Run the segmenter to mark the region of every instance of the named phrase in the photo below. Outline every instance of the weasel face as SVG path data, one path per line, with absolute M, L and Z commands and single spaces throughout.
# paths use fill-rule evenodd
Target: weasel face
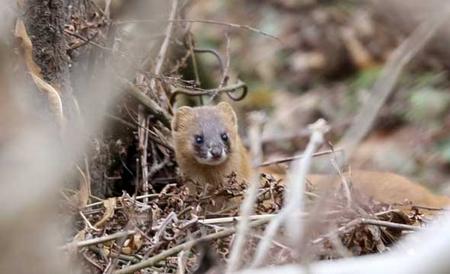
M 218 125 L 214 125 L 210 130 L 204 130 L 198 134 L 193 135 L 192 145 L 194 153 L 194 157 L 197 162 L 201 164 L 210 165 L 218 165 L 226 161 L 229 155 L 231 149 L 228 134 L 225 130 L 221 130 L 220 131 L 221 127 L 217 128 Z
M 173 134 L 176 151 L 180 156 L 189 157 L 194 161 L 202 165 L 215 166 L 225 163 L 233 152 L 238 137 L 237 132 L 237 126 L 235 113 L 229 105 L 225 103 L 221 103 L 216 106 L 209 106 L 193 108 L 187 107 L 183 107 L 176 111 L 172 126 Z

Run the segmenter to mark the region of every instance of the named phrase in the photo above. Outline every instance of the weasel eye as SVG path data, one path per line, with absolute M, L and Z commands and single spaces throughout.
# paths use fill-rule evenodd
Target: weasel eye
M 221 139 L 225 142 L 227 142 L 229 138 L 228 137 L 227 133 L 222 133 L 221 135 Z
M 195 142 L 198 144 L 202 144 L 204 143 L 204 139 L 202 135 L 196 135 L 195 138 Z

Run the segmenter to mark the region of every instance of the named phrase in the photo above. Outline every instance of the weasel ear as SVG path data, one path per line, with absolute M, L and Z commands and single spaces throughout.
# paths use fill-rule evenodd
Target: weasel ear
M 235 112 L 229 103 L 225 102 L 220 102 L 217 106 L 230 120 L 234 126 L 235 125 L 237 128 L 237 117 Z
M 182 127 L 186 124 L 186 122 L 188 119 L 192 114 L 192 108 L 187 106 L 183 106 L 183 107 L 178 108 L 175 113 L 171 123 L 172 131 L 177 132 Z

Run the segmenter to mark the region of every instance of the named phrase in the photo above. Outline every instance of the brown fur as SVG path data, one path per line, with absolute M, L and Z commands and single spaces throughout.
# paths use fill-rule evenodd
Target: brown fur
M 238 134 L 237 120 L 236 115 L 232 108 L 228 103 L 223 102 L 215 106 L 207 106 L 191 108 L 189 107 L 181 107 L 176 112 L 172 124 L 172 132 L 177 162 L 184 178 L 189 181 L 192 181 L 202 188 L 206 186 L 212 191 L 220 189 L 226 179 L 232 172 L 236 172 L 236 178 L 239 182 L 243 181 L 247 182 L 250 178 L 252 169 L 248 154 Z M 194 152 L 190 141 L 202 125 L 199 121 L 200 116 L 204 117 L 202 120 L 207 123 L 223 123 L 227 129 L 231 146 L 231 151 L 226 161 L 219 165 L 215 166 L 205 165 L 197 162 L 193 156 Z M 196 191 L 199 189 L 193 183 L 188 184 L 190 191 Z
M 410 202 L 414 205 L 433 207 L 440 208 L 450 205 L 450 198 L 445 196 L 434 194 L 426 188 L 417 183 L 414 182 L 405 177 L 393 173 L 387 172 L 368 171 L 360 170 L 356 170 L 349 174 L 345 174 L 346 178 L 348 178 L 355 190 L 368 196 L 376 200 L 390 204 L 395 203 L 403 203 L 406 201 Z M 321 175 L 309 175 L 309 179 L 313 185 L 320 187 L 328 187 L 332 184 L 340 183 L 340 178 L 331 176 Z

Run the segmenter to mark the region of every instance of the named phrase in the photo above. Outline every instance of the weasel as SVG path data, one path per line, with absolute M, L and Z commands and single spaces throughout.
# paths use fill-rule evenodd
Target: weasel
M 197 192 L 202 189 L 208 189 L 209 193 L 219 190 L 220 191 L 227 178 L 233 174 L 239 183 L 247 183 L 251 176 L 252 171 L 251 162 L 247 151 L 243 145 L 238 134 L 238 126 L 236 114 L 230 105 L 224 101 L 215 106 L 187 107 L 180 107 L 175 113 L 172 122 L 172 134 L 174 143 L 175 157 L 183 177 L 188 181 L 188 190 Z
M 243 145 L 238 134 L 238 127 L 236 114 L 228 103 L 222 102 L 215 106 L 189 107 L 180 107 L 175 113 L 172 123 L 172 132 L 176 159 L 183 177 L 189 182 L 188 187 L 191 192 L 197 193 L 201 190 L 207 189 L 209 194 L 222 189 L 227 177 L 234 173 L 238 182 L 249 182 L 252 172 L 251 162 L 247 151 Z M 439 208 L 450 205 L 450 198 L 448 197 L 434 194 L 424 187 L 402 176 L 393 173 L 372 171 L 353 170 L 350 177 L 353 188 L 362 193 L 381 202 L 390 203 L 403 203 L 408 200 L 412 204 Z M 313 186 L 330 187 L 340 181 L 337 177 L 312 174 L 307 177 Z M 226 203 L 227 199 L 218 203 Z

